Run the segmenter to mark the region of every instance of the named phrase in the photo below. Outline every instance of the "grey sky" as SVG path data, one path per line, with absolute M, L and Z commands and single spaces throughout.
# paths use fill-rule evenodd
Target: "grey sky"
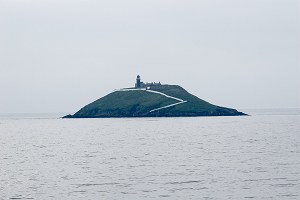
M 0 0 L 0 113 L 13 112 L 50 112 L 67 111 L 72 112 L 118 88 L 133 86 L 137 74 L 141 75 L 143 81 L 159 81 L 170 84 L 179 84 L 193 94 L 214 104 L 236 108 L 300 108 L 300 0 L 294 0 L 142 0 L 111 0 L 107 1 L 95 0 L 84 1 L 64 0 Z

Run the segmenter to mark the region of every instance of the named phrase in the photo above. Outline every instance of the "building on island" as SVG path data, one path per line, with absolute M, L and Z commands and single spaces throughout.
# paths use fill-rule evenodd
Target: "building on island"
M 143 83 L 141 80 L 141 79 L 140 75 L 137 75 L 135 86 L 135 88 L 145 88 L 156 85 L 161 85 L 161 84 L 159 81 L 158 83 L 154 82 L 148 83 L 149 82 Z
M 136 79 L 135 89 L 136 88 L 141 88 L 141 80 L 139 74 Z

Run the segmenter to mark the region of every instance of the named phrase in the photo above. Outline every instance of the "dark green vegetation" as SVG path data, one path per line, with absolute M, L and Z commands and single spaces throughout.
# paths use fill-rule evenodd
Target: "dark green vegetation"
M 81 109 L 73 115 L 68 115 L 63 118 L 86 118 L 121 117 L 169 117 L 192 116 L 228 116 L 247 115 L 234 109 L 221 107 L 208 103 L 189 93 L 181 87 L 176 85 L 160 85 L 158 86 L 152 86 L 151 89 L 183 100 L 188 102 L 177 105 L 151 112 L 151 110 L 179 102 L 179 101 L 164 96 L 159 94 L 148 92 L 144 90 L 124 91 L 116 91 L 105 96 L 89 104 Z

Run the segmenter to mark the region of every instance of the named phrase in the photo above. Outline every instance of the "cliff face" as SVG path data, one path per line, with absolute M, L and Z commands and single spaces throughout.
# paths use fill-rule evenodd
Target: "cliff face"
M 228 116 L 247 115 L 234 109 L 226 108 L 213 105 L 189 93 L 181 87 L 176 85 L 156 85 L 146 89 L 145 88 L 137 89 L 125 89 L 113 92 L 87 105 L 74 114 L 65 116 L 64 118 L 98 118 L 121 117 L 168 117 L 201 116 Z

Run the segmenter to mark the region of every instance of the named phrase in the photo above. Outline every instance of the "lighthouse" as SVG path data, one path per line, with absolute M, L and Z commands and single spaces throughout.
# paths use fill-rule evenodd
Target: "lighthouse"
M 136 81 L 135 88 L 141 88 L 141 82 L 140 75 L 137 75 Z

